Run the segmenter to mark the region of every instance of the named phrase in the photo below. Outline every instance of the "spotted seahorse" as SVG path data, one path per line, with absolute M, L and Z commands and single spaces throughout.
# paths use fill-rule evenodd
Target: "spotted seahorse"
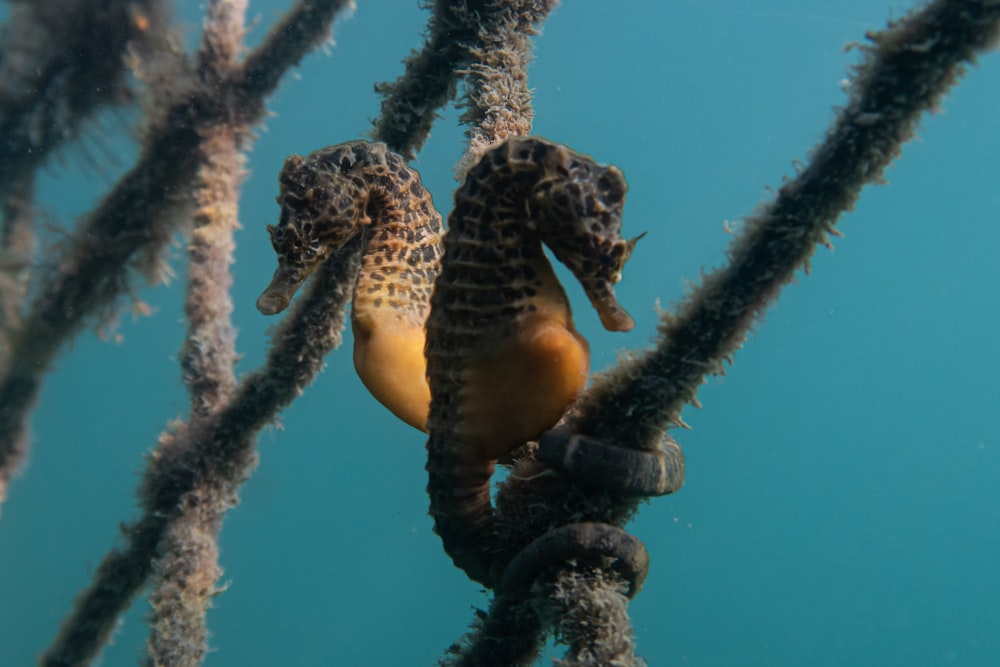
M 418 174 L 407 166 L 404 159 L 381 143 L 354 141 L 321 149 L 305 157 L 294 155 L 287 158 L 280 175 L 280 224 L 267 226 L 279 265 L 270 284 L 257 301 L 257 309 L 267 316 L 282 311 L 311 272 L 356 233 L 365 233 L 367 242 L 353 296 L 351 318 L 354 337 L 354 364 L 359 377 L 374 397 L 403 421 L 421 430 L 425 428 L 430 397 L 426 374 L 424 329 L 432 286 L 440 265 L 442 224 L 428 191 L 423 187 Z
M 621 171 L 540 138 L 512 137 L 483 156 L 457 192 L 445 237 L 441 272 L 435 282 L 427 328 L 427 359 L 432 398 L 428 423 L 428 489 L 435 526 L 451 558 L 473 579 L 490 587 L 499 575 L 491 541 L 493 517 L 489 481 L 497 461 L 554 426 L 585 385 L 589 369 L 589 345 L 574 327 L 569 301 L 542 249 L 543 242 L 580 282 L 607 330 L 628 331 L 634 323 L 618 302 L 613 291 L 636 241 L 619 238 L 626 185 Z

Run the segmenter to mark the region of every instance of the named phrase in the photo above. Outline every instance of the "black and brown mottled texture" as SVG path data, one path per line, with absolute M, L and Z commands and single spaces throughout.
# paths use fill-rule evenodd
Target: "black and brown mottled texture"
M 381 143 L 354 141 L 321 149 L 305 157 L 294 155 L 287 159 L 280 175 L 280 224 L 267 227 L 279 261 L 272 282 L 256 303 L 263 314 L 274 314 L 286 308 L 293 294 L 314 269 L 353 236 L 361 234 L 368 241 L 353 294 L 352 325 L 355 339 L 354 360 L 358 374 L 371 393 L 397 416 L 417 428 L 424 429 L 430 399 L 424 356 L 424 325 L 428 314 L 431 291 L 440 266 L 442 222 L 429 193 L 404 159 Z
M 969 62 L 996 41 L 1000 5 L 994 0 L 942 0 L 927 4 L 874 38 L 855 79 L 849 105 L 801 180 L 755 217 L 748 240 L 730 258 L 735 268 L 728 276 L 739 278 L 745 270 L 765 269 L 768 258 L 780 265 L 782 244 L 766 229 L 773 224 L 788 232 L 790 219 L 802 214 L 832 215 L 853 203 L 853 195 L 844 197 L 838 187 L 861 180 L 878 180 L 886 162 L 912 134 L 918 112 L 935 107 Z M 181 446 L 158 448 L 150 468 L 141 522 L 123 526 L 128 552 L 112 552 L 97 566 L 94 587 L 80 598 L 73 635 L 90 645 L 97 630 L 109 632 L 118 610 L 145 581 L 162 526 L 170 521 L 181 497 L 202 478 L 237 480 L 253 444 L 254 433 L 297 396 L 322 364 L 322 356 L 336 340 L 338 316 L 351 291 L 343 288 L 351 259 L 360 256 L 360 243 L 350 242 L 343 261 L 326 263 L 290 316 L 282 322 L 266 367 L 245 377 L 232 401 L 201 427 L 180 438 Z M 125 208 L 133 220 L 148 220 L 150 227 L 164 222 L 157 210 L 164 196 L 179 192 L 185 170 L 186 144 L 180 142 L 176 152 L 158 151 L 158 159 L 179 158 L 163 170 L 145 168 L 129 174 L 100 212 L 90 216 L 80 238 L 94 237 L 93 243 L 79 243 L 78 251 L 50 263 L 66 273 L 55 279 L 48 275 L 38 291 L 53 292 L 27 321 L 46 323 L 51 316 L 59 334 L 32 347 L 46 327 L 38 327 L 18 341 L 17 357 L 24 369 L 37 365 L 36 374 L 17 373 L 2 388 L 0 415 L 8 426 L 24 408 L 9 401 L 22 391 L 37 394 L 38 376 L 52 366 L 48 351 L 78 333 L 80 319 L 127 286 L 114 268 L 132 255 L 133 237 L 145 244 L 163 239 L 119 214 Z M 653 367 L 640 363 L 624 375 L 653 381 L 660 371 L 675 379 L 687 372 L 673 352 L 691 351 L 695 363 L 711 351 L 718 338 L 699 348 L 697 334 L 711 331 L 713 322 L 698 318 L 699 310 L 745 299 L 739 284 L 720 277 L 705 284 L 677 321 L 665 321 L 662 336 L 682 334 L 665 355 L 671 363 Z M 309 44 L 308 37 L 325 28 L 320 16 L 332 4 L 314 0 L 297 5 L 292 22 L 284 22 L 275 32 L 283 42 L 244 69 L 242 92 L 271 87 L 285 57 Z M 648 406 L 678 398 L 676 413 L 687 398 L 685 383 L 657 384 L 598 400 L 618 422 L 600 432 L 583 428 L 585 435 L 613 443 L 624 413 L 641 404 Z M 523 620 L 516 614 L 491 613 L 474 641 L 488 661 L 474 663 L 511 666 L 504 649 L 513 644 L 530 645 L 515 633 Z M 616 621 L 588 613 L 576 618 L 576 625 L 619 632 Z M 62 657 L 62 662 L 47 657 L 44 664 L 82 664 L 87 659 Z M 199 121 L 204 110 L 191 106 L 192 117 L 179 113 L 174 119 Z M 109 274 L 120 283 L 118 292 L 93 291 L 107 285 Z M 563 618 L 569 621 L 587 591 L 581 591 Z M 775 271 L 770 289 L 777 292 L 785 274 Z M 96 256 L 96 264 L 79 266 L 74 258 Z M 106 257 L 99 252 L 108 244 L 123 246 Z M 625 431 L 621 442 L 645 442 Z M 752 320 L 739 314 L 738 326 L 749 327 Z M 748 267 L 744 250 L 761 262 Z M 17 425 L 0 433 L 20 436 Z M 734 301 L 727 301 L 725 293 L 732 288 Z M 95 219 L 116 224 L 90 224 Z M 152 189 L 138 187 L 146 179 Z M 215 91 L 220 98 L 232 91 Z
M 496 461 L 554 425 L 584 386 L 589 368 L 588 344 L 574 329 L 569 301 L 542 249 L 543 242 L 575 273 L 608 330 L 629 330 L 634 324 L 616 300 L 613 290 L 635 242 L 619 238 L 626 183 L 618 168 L 598 165 L 591 159 L 543 139 L 514 137 L 486 153 L 457 192 L 446 236 L 442 271 L 435 284 L 427 327 L 428 374 L 433 395 L 429 420 L 428 464 L 431 511 L 447 552 L 472 579 L 490 586 L 497 573 L 492 571 L 492 511 L 488 485 Z

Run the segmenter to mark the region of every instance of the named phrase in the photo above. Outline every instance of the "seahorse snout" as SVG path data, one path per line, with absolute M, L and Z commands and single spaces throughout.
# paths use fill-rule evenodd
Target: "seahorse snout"
M 587 291 L 592 304 L 597 311 L 602 324 L 607 331 L 626 332 L 632 330 L 635 325 L 634 320 L 620 304 L 613 289 L 610 285 L 602 289 Z
M 273 315 L 281 312 L 287 308 L 293 296 L 304 280 L 302 272 L 294 267 L 280 264 L 275 272 L 271 282 L 257 300 L 256 305 L 258 311 L 265 315 Z

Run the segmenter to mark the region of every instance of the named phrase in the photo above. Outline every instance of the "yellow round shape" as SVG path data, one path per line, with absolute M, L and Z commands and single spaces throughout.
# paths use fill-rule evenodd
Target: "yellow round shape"
M 585 339 L 573 329 L 560 322 L 539 322 L 531 326 L 522 327 L 514 337 L 494 348 L 495 354 L 471 360 L 464 374 L 465 383 L 456 433 L 462 442 L 478 447 L 482 456 L 489 459 L 503 459 L 514 449 L 554 426 L 585 386 L 589 370 L 589 347 Z
M 354 321 L 354 362 L 357 373 L 365 386 L 374 397 L 400 419 L 419 430 L 425 431 L 430 401 L 430 391 L 426 377 L 426 363 L 424 355 L 425 334 L 422 327 L 411 327 L 403 324 L 393 325 L 382 325 L 371 328 L 361 326 Z

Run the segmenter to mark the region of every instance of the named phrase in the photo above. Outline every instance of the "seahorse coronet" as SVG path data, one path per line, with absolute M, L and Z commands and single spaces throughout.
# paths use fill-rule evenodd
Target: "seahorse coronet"
M 417 173 L 383 143 L 352 141 L 320 149 L 306 156 L 289 156 L 279 176 L 281 214 L 278 224 L 267 227 L 279 262 L 270 285 L 256 302 L 260 312 L 273 315 L 287 307 L 293 295 L 314 270 L 355 235 L 365 233 L 366 245 L 354 290 L 351 315 L 356 372 L 373 396 L 405 422 L 419 429 L 424 429 L 430 399 L 424 355 L 424 328 L 433 282 L 439 270 L 441 218 Z

